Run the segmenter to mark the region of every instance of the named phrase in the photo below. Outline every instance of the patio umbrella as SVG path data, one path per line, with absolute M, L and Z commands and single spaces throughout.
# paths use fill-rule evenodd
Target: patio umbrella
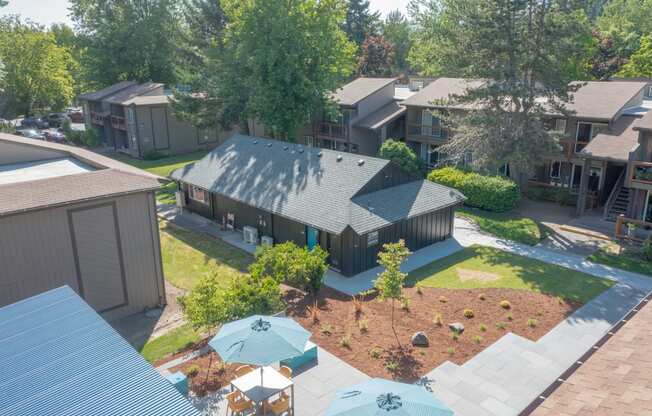
M 453 411 L 435 398 L 433 394 L 429 392 L 422 386 L 400 383 L 376 378 L 337 392 L 334 399 L 325 415 L 328 416 L 453 416 Z
M 219 354 L 223 361 L 228 362 L 265 366 L 275 362 L 298 356 L 304 353 L 305 346 L 311 334 L 292 319 L 280 317 L 255 315 L 250 317 L 226 324 L 219 330 L 216 336 L 209 341 L 209 345 Z

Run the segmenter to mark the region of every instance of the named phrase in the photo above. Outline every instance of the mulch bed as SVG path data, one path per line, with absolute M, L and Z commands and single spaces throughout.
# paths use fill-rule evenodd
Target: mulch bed
M 535 341 L 582 305 L 564 301 L 549 295 L 520 290 L 506 289 L 476 289 L 468 290 L 422 288 L 420 294 L 416 288 L 404 288 L 404 295 L 410 299 L 409 310 L 401 309 L 400 303 L 396 301 L 395 318 L 396 333 L 403 348 L 399 348 L 391 324 L 391 301 L 381 302 L 373 296 L 366 296 L 362 301 L 361 313 L 357 315 L 351 297 L 328 288 L 323 288 L 318 295 L 319 321 L 314 323 L 308 309 L 315 303 L 313 297 L 294 291 L 286 292 L 287 313 L 313 334 L 311 339 L 317 344 L 368 375 L 374 377 L 391 378 L 408 382 L 415 381 L 442 363 L 448 360 L 461 365 L 509 331 Z M 418 331 L 425 331 L 430 341 L 429 347 L 413 347 L 410 342 L 413 334 Z M 460 321 L 466 328 L 456 341 L 447 324 Z M 443 325 L 439 326 L 434 323 L 434 314 L 442 314 Z M 505 309 L 498 304 L 503 300 L 508 300 L 511 305 L 511 309 Z M 472 309 L 474 318 L 465 318 L 463 309 Z M 365 332 L 359 328 L 360 320 L 368 322 L 368 328 Z M 505 329 L 497 328 L 496 323 L 504 323 Z M 342 338 L 349 341 L 347 345 L 343 345 Z M 481 330 L 481 324 L 485 324 L 486 330 Z
M 229 384 L 231 380 L 235 379 L 235 371 L 241 364 L 224 364 L 215 352 L 204 355 L 170 369 L 172 373 L 180 371 L 188 377 L 189 389 L 199 396 L 203 396 L 209 393 L 214 392 Z M 198 372 L 192 375 L 190 369 L 194 367 Z

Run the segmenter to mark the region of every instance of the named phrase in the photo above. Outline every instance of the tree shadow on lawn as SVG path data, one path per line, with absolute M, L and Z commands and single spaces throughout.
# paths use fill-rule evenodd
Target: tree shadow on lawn
M 249 254 L 218 239 L 200 232 L 188 230 L 166 222 L 161 229 L 173 237 L 194 249 L 204 254 L 204 264 L 206 265 L 212 260 L 224 265 L 231 267 L 244 273 L 248 272 L 248 266 L 253 262 L 254 258 Z
M 462 284 L 460 288 L 505 288 L 524 289 L 559 297 L 570 303 L 584 304 L 615 284 L 613 281 L 593 276 L 577 271 L 488 247 L 472 246 L 452 255 L 418 269 L 410 274 L 409 282 L 415 284 L 455 265 L 480 256 L 481 262 L 489 266 L 508 267 L 515 277 L 522 281 L 523 285 L 519 286 L 506 281 L 507 277 L 491 282 L 470 282 L 466 284 Z

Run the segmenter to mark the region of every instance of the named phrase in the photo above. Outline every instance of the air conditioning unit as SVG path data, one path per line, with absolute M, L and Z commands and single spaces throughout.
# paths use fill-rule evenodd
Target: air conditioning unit
M 245 226 L 244 228 L 243 226 L 243 237 L 245 242 L 250 244 L 254 244 L 254 245 L 258 244 L 258 230 L 255 228 L 249 226 Z
M 179 190 L 175 192 L 176 202 L 177 207 L 182 208 L 184 208 L 186 204 L 185 195 L 183 191 L 179 191 Z
M 262 236 L 261 239 L 261 245 L 266 246 L 273 246 L 274 242 L 274 241 L 273 237 L 269 236 Z

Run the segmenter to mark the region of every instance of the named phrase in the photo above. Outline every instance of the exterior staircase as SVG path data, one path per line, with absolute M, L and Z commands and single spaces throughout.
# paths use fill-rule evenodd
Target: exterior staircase
M 604 209 L 604 218 L 609 221 L 615 221 L 618 216 L 622 214 L 626 216 L 630 200 L 630 188 L 624 186 L 624 171 L 623 173 L 616 183 L 612 192 L 608 199 Z

